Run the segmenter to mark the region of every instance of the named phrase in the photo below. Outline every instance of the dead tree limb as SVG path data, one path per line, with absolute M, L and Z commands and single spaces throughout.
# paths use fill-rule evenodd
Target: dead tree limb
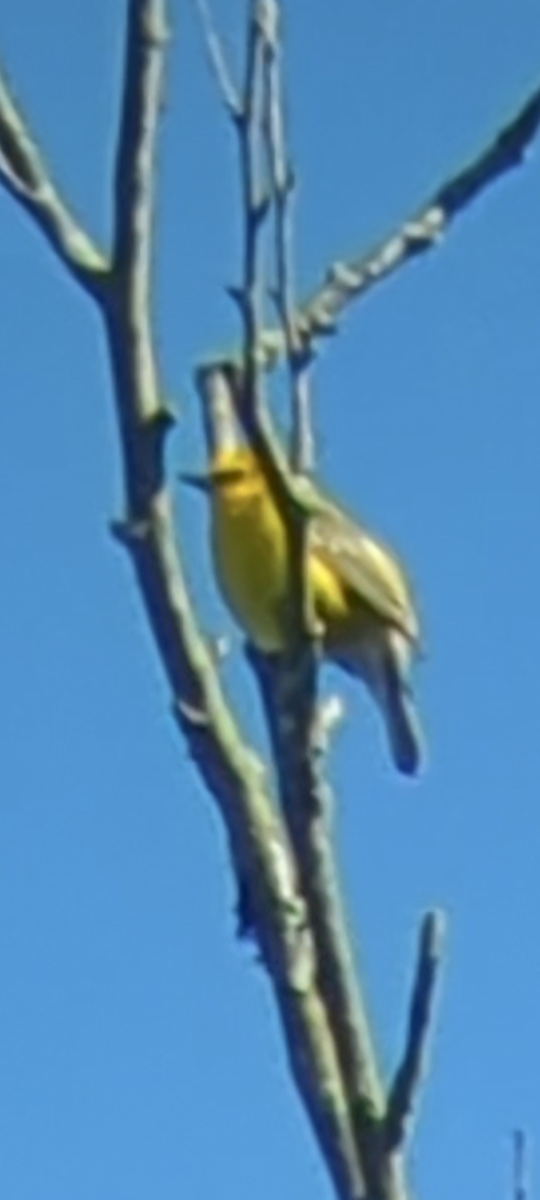
M 36 143 L 15 106 L 4 80 L 0 89 L 0 182 L 31 216 L 69 272 L 95 300 L 104 324 L 110 355 L 125 481 L 125 515 L 113 524 L 113 532 L 128 551 L 172 695 L 172 709 L 191 754 L 219 808 L 226 825 L 233 863 L 239 879 L 247 880 L 259 944 L 273 986 L 294 1076 L 340 1200 L 359 1200 L 363 1192 L 352 1145 L 344 1136 L 346 1105 L 326 1015 L 315 981 L 314 951 L 287 836 L 274 805 L 264 769 L 237 726 L 218 679 L 214 661 L 199 630 L 186 583 L 173 518 L 173 502 L 165 479 L 164 444 L 174 421 L 160 386 L 151 321 L 151 277 L 156 139 L 167 38 L 166 0 L 130 0 L 128 7 L 123 96 L 114 185 L 114 231 L 111 257 L 103 256 L 71 214 L 59 191 L 54 188 Z

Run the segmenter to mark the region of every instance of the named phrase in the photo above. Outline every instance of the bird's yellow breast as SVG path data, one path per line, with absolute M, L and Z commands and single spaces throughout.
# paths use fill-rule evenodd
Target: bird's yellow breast
M 232 612 L 247 635 L 260 648 L 269 652 L 281 649 L 284 643 L 283 612 L 289 577 L 286 532 L 276 505 L 269 502 L 265 491 L 247 481 L 217 493 L 212 502 L 212 542 L 217 574 L 221 589 Z
M 265 488 L 261 488 L 255 481 L 247 479 L 217 492 L 212 502 L 212 531 L 213 551 L 219 583 L 228 606 L 251 641 L 261 649 L 269 652 L 281 650 L 285 643 L 285 608 L 290 582 L 287 538 L 284 524 L 276 505 L 271 501 Z M 314 553 L 308 556 L 308 576 L 316 616 L 334 646 L 357 635 L 359 622 L 369 622 L 372 614 L 346 586 L 335 570 Z

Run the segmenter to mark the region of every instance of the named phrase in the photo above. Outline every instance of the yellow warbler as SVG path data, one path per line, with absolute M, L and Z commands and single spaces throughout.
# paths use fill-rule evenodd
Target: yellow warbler
M 307 569 L 313 607 L 322 635 L 325 657 L 364 681 L 383 713 L 395 766 L 406 775 L 416 774 L 422 762 L 422 736 L 409 682 L 410 666 L 419 646 L 419 624 L 407 579 L 396 556 L 317 487 L 317 510 L 309 521 Z M 265 653 L 282 652 L 286 636 L 286 598 L 291 576 L 287 535 L 283 517 L 254 452 L 243 446 L 217 453 L 206 476 L 184 476 L 185 481 L 203 489 L 210 498 L 212 547 L 216 574 L 224 599 L 250 641 Z

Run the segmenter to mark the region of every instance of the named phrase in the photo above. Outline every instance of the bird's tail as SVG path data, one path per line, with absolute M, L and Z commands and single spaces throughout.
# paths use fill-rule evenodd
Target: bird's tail
M 369 644 L 361 644 L 335 657 L 340 665 L 353 674 L 362 677 L 375 699 L 384 719 L 393 760 L 397 769 L 405 775 L 412 776 L 418 774 L 424 759 L 424 739 L 409 680 L 411 646 L 398 630 L 386 631 L 384 637 L 376 641 L 370 640 Z
M 384 657 L 382 666 L 384 683 L 379 700 L 386 723 L 387 731 L 393 758 L 398 770 L 407 775 L 416 775 L 420 770 L 424 755 L 423 736 L 410 685 L 403 677 L 398 664 L 392 654 L 388 653 Z

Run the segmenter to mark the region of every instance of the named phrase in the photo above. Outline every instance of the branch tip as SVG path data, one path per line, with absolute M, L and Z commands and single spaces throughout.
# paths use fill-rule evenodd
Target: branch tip
M 208 0 L 195 0 L 195 6 L 198 12 L 208 59 L 220 94 L 225 108 L 234 122 L 237 123 L 241 118 L 241 106 L 240 99 L 227 62 L 222 43 L 217 31 L 210 8 Z
M 255 5 L 255 11 L 253 19 L 258 33 L 263 43 L 264 52 L 269 55 L 275 55 L 279 44 L 280 30 L 280 16 L 279 5 L 273 0 L 259 0 Z
M 139 545 L 147 538 L 149 531 L 149 522 L 146 520 L 134 520 L 124 518 L 120 519 L 114 519 L 109 522 L 109 530 L 113 539 L 128 549 L 132 549 L 135 545 Z
M 172 432 L 178 423 L 178 415 L 176 411 L 167 404 L 162 404 L 152 416 L 151 419 L 152 424 L 157 432 L 165 439 L 170 432 Z
M 0 71 L 0 182 L 33 220 L 67 270 L 84 289 L 96 299 L 100 299 L 103 281 L 108 271 L 108 262 L 83 227 L 76 221 L 63 197 L 54 185 L 46 164 L 24 118 L 17 106 L 6 81 Z
M 242 318 L 245 314 L 246 300 L 244 287 L 240 285 L 231 284 L 225 286 L 225 291 L 239 311 Z
M 394 1152 L 402 1148 L 413 1120 L 427 1066 L 428 1044 L 434 1020 L 435 996 L 442 957 L 445 928 L 445 916 L 442 910 L 432 910 L 423 917 L 419 932 L 416 968 L 410 1003 L 407 1035 L 405 1050 L 390 1091 L 385 1122 L 385 1140 L 390 1152 Z
M 537 86 L 515 115 L 495 135 L 470 163 L 440 185 L 424 204 L 386 238 L 360 255 L 331 266 L 322 283 L 302 305 L 296 315 L 297 323 L 301 321 L 311 341 L 325 336 L 329 328 L 333 332 L 339 319 L 349 305 L 391 274 L 426 252 L 438 246 L 456 217 L 470 205 L 480 194 L 506 174 L 525 161 L 540 127 L 540 87 Z M 266 369 L 271 370 L 287 354 L 283 332 L 276 328 L 265 330 L 266 346 L 273 346 L 267 357 Z M 322 307 L 327 316 L 323 322 L 319 315 Z
M 171 706 L 172 712 L 180 721 L 184 728 L 188 724 L 193 730 L 210 729 L 210 721 L 209 714 L 202 708 L 185 699 L 179 697 L 173 699 Z

